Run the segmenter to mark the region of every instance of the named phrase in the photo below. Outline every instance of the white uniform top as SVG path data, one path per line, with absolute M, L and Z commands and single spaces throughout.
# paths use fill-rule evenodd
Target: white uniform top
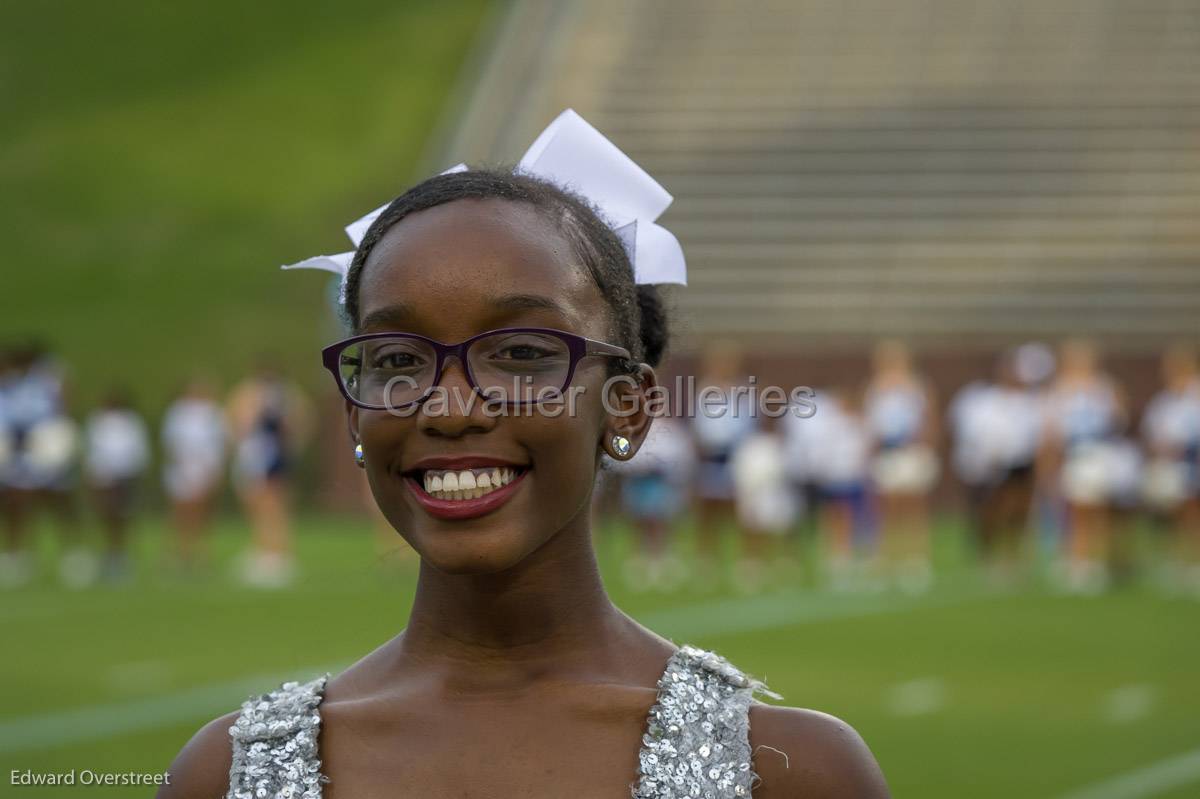
M 1055 389 L 1048 395 L 1046 403 L 1046 421 L 1059 435 L 1065 444 L 1070 445 L 1103 439 L 1114 433 L 1117 427 L 1118 405 L 1116 391 L 1107 379 L 1100 378 L 1083 385 Z
M 148 438 L 145 425 L 139 415 L 132 410 L 122 409 L 105 409 L 94 412 L 88 419 L 85 435 L 85 469 L 90 479 L 95 483 L 106 485 L 138 476 L 146 467 L 149 459 Z
M 33 365 L 25 372 L 7 380 L 5 386 L 5 420 L 10 427 L 28 430 L 40 423 L 53 419 L 62 413 L 62 376 L 51 363 Z
M 727 455 L 756 429 L 756 421 L 753 408 L 746 393 L 740 393 L 735 397 L 731 390 L 726 390 L 723 402 L 712 401 L 708 412 L 698 404 L 691 421 L 697 447 L 702 455 Z
M 953 461 L 956 471 L 964 482 L 976 485 L 987 482 L 1013 468 L 1030 465 L 1035 459 L 1043 424 L 1043 405 L 1037 395 L 1030 390 L 982 383 L 971 383 L 960 392 L 950 408 L 950 418 L 955 434 Z
M 1143 437 L 1154 451 L 1177 456 L 1200 447 L 1200 382 L 1182 391 L 1163 390 L 1152 399 L 1144 414 L 1141 427 Z
M 760 431 L 743 440 L 733 455 L 732 464 L 737 512 L 744 523 L 756 530 L 767 532 L 786 532 L 798 513 L 798 504 L 786 472 L 786 455 L 782 440 L 778 435 Z
M 60 372 L 52 362 L 43 360 L 22 373 L 6 378 L 0 390 L 3 394 L 3 435 L 0 482 L 22 489 L 63 487 L 70 473 L 77 449 L 77 430 L 75 424 L 63 414 L 62 401 L 63 382 Z
M 989 408 L 993 386 L 983 381 L 974 381 L 961 388 L 954 397 L 948 409 L 948 418 L 953 435 L 953 452 L 951 458 L 956 474 L 967 485 L 980 485 L 987 482 L 992 476 L 992 466 L 989 455 L 982 443 L 988 436 L 991 412 Z
M 165 416 L 161 433 L 165 457 L 164 470 L 164 483 L 169 494 L 176 499 L 187 500 L 208 492 L 220 478 L 225 452 L 227 430 L 221 407 L 208 399 L 184 398 L 172 403 Z
M 804 479 L 826 488 L 850 487 L 866 482 L 869 470 L 870 437 L 862 420 L 846 411 L 832 395 L 819 391 L 815 398 L 817 412 L 807 419 L 790 415 L 785 418 L 786 447 L 789 471 L 794 479 Z
M 864 413 L 868 429 L 876 441 L 886 446 L 901 446 L 912 442 L 919 436 L 925 416 L 927 400 L 924 390 L 918 384 L 908 384 L 869 389 L 865 397 Z

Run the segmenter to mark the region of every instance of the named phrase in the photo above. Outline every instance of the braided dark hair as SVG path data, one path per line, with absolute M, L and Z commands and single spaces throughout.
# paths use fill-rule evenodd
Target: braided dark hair
M 347 275 L 343 310 L 345 319 L 353 330 L 359 327 L 359 292 L 363 267 L 372 250 L 390 228 L 410 214 L 461 199 L 499 199 L 527 203 L 555 223 L 611 308 L 614 341 L 629 350 L 635 363 L 644 362 L 656 367 L 661 362 L 669 337 L 666 313 L 657 287 L 635 284 L 632 265 L 621 241 L 590 204 L 580 197 L 544 180 L 509 170 L 475 169 L 435 176 L 418 184 L 393 201 L 371 225 L 357 249 Z

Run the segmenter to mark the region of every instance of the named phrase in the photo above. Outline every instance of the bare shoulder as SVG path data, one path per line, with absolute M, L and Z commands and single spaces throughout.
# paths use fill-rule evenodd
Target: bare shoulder
M 762 781 L 754 790 L 755 799 L 789 799 L 802 796 L 808 799 L 887 799 L 890 795 L 885 780 L 873 754 L 855 729 L 835 716 L 812 710 L 755 703 L 750 710 L 750 741 L 755 769 Z
M 155 799 L 219 799 L 227 794 L 232 756 L 232 748 L 229 730 L 238 717 L 240 711 L 234 711 L 211 721 L 194 734 L 176 757 L 169 769 L 169 783 L 160 787 Z

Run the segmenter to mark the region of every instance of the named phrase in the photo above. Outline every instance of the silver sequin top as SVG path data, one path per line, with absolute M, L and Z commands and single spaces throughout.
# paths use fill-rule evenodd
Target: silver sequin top
M 632 799 L 720 799 L 749 796 L 756 779 L 749 742 L 749 712 L 757 691 L 781 699 L 760 681 L 750 678 L 718 654 L 686 644 L 672 655 L 658 683 L 657 702 L 651 707 L 638 758 L 638 777 L 630 784 Z M 248 700 L 230 731 L 233 755 L 227 799 L 320 799 L 327 777 L 321 773 L 318 746 L 320 719 L 319 708 L 328 674 L 306 683 L 290 682 L 265 695 Z

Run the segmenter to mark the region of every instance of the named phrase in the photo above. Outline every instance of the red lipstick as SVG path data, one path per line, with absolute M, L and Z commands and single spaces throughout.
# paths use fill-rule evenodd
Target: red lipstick
M 434 517 L 446 520 L 464 520 L 485 515 L 504 505 L 516 492 L 528 472 L 527 466 L 502 459 L 479 456 L 461 456 L 457 457 L 434 457 L 423 459 L 403 474 L 405 483 L 422 509 Z M 429 470 L 444 470 L 449 471 L 508 467 L 517 473 L 510 482 L 479 497 L 467 499 L 447 499 L 436 497 L 426 491 L 422 482 L 422 473 Z

